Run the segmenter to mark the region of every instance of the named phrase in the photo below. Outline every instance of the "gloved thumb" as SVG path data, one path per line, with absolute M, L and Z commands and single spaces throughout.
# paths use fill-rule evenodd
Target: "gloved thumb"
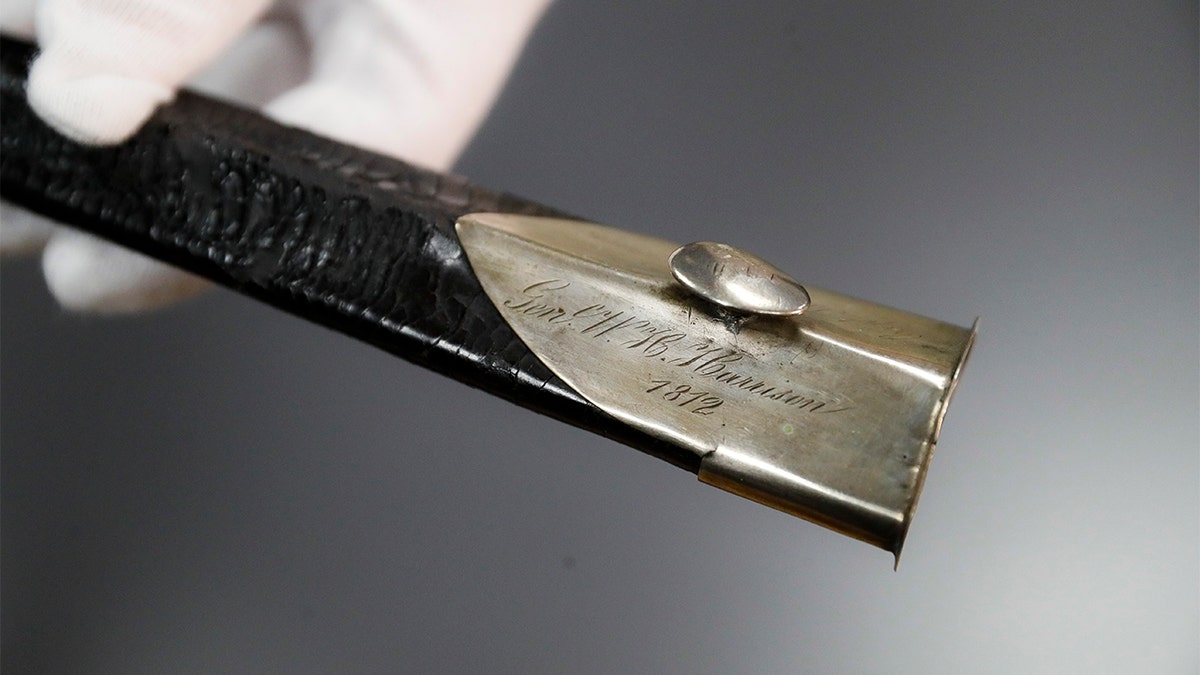
M 28 88 L 29 105 L 63 134 L 85 144 L 114 144 L 122 141 L 139 129 L 157 106 L 172 99 L 178 87 L 229 45 L 267 8 L 270 0 L 44 0 L 35 6 L 9 0 L 2 15 L 7 28 L 28 33 L 31 14 L 42 51 L 31 67 Z M 198 292 L 206 286 L 200 279 L 136 253 L 107 244 L 83 234 L 47 226 L 42 220 L 11 206 L 5 209 L 0 248 L 6 253 L 47 242 L 43 254 L 43 268 L 50 291 L 65 308 L 97 312 L 128 312 L 154 308 Z
M 35 19 L 41 52 L 30 70 L 28 92 L 31 107 L 65 135 L 86 144 L 112 144 L 124 140 L 141 126 L 157 106 L 171 99 L 181 83 L 209 62 L 267 9 L 270 0 L 45 0 L 37 6 Z

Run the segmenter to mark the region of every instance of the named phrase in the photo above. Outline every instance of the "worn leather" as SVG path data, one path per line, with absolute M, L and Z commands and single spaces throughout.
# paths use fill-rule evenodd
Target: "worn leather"
M 133 139 L 112 148 L 87 148 L 64 138 L 35 117 L 25 101 L 24 83 L 33 47 L 5 37 L 0 45 L 0 106 L 0 193 L 4 198 L 62 222 L 128 246 L 518 404 L 625 443 L 695 472 L 698 457 L 634 430 L 590 404 L 546 368 L 515 335 L 482 290 L 454 232 L 455 218 L 477 210 L 562 216 L 554 210 L 505 194 L 475 187 L 462 178 L 432 172 L 276 123 L 250 111 L 187 92 L 159 111 Z

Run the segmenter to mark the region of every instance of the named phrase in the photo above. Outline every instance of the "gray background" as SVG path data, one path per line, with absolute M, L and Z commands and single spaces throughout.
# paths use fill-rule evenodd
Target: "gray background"
M 1198 413 L 1197 13 L 1195 3 L 645 3 L 561 2 L 540 26 L 500 104 L 457 169 L 471 178 L 619 226 L 680 240 L 720 239 L 762 254 L 807 282 L 964 324 L 981 315 L 982 336 L 951 411 L 898 574 L 887 554 L 697 483 L 690 475 L 631 450 L 525 411 L 224 291 L 161 313 L 117 321 L 66 315 L 47 298 L 33 261 L 4 261 L 2 286 L 3 658 L 5 672 L 837 672 L 1196 672 L 1200 637 Z

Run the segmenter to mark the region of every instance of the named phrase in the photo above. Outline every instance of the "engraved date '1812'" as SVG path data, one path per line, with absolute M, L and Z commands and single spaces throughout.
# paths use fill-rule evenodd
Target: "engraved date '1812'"
M 723 405 L 724 401 L 721 397 L 712 395 L 708 392 L 692 390 L 690 385 L 678 384 L 668 380 L 652 380 L 650 388 L 646 389 L 646 393 L 659 392 L 663 399 L 675 404 L 679 407 L 688 409 L 690 412 L 701 415 L 709 415 L 718 407 Z

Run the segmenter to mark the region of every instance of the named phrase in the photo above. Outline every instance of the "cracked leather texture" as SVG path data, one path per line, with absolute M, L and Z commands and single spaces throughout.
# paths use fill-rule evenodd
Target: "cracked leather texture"
M 33 47 L 4 37 L 0 57 L 0 92 L 3 114 L 0 124 L 0 193 L 6 199 L 58 221 L 118 242 L 523 406 L 614 439 L 696 472 L 698 457 L 631 428 L 588 403 L 540 362 L 505 322 L 482 289 L 454 232 L 454 220 L 466 213 L 483 211 L 562 216 L 559 212 L 516 197 L 475 187 L 460 177 L 439 174 L 273 122 L 253 112 L 187 92 L 162 109 L 128 142 L 109 148 L 85 147 L 66 139 L 39 121 L 25 102 L 25 78 Z

